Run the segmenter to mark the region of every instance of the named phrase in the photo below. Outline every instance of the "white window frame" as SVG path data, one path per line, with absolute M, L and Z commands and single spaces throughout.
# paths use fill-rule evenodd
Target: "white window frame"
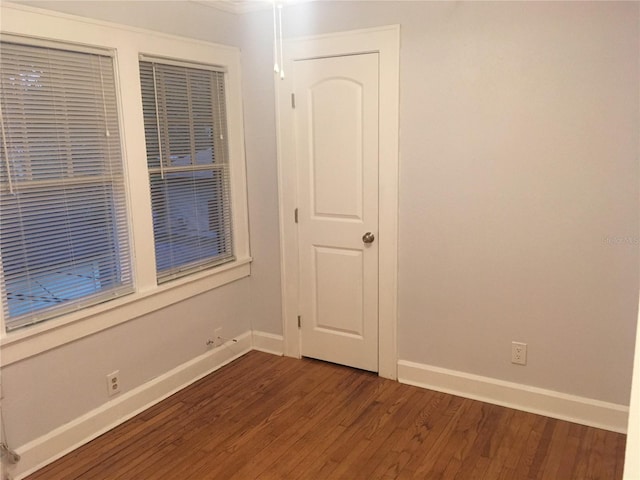
M 2 33 L 113 50 L 115 54 L 118 102 L 132 244 L 135 292 L 125 297 L 87 308 L 29 327 L 6 333 L 4 319 L 0 317 L 0 365 L 5 366 L 152 312 L 249 275 L 251 258 L 249 248 L 248 220 L 239 49 L 125 26 L 12 4 L 2 4 Z M 145 143 L 139 70 L 139 54 L 144 53 L 150 55 L 197 63 L 220 65 L 226 69 L 227 113 L 235 261 L 160 285 L 156 281 L 153 241 L 150 193 Z
M 159 283 L 172 281 L 200 270 L 206 269 L 235 260 L 233 249 L 233 226 L 227 223 L 230 218 L 230 206 L 228 201 L 230 190 L 228 174 L 226 108 L 223 104 L 226 97 L 226 74 L 224 69 L 213 65 L 191 64 L 168 59 L 151 57 L 143 54 L 140 58 L 140 64 L 144 63 L 150 66 L 153 73 L 153 95 L 149 94 L 150 98 L 155 98 L 155 115 L 152 126 L 157 133 L 157 151 L 160 163 L 157 167 L 148 165 L 150 176 L 157 175 L 164 179 L 166 174 L 177 173 L 182 174 L 200 172 L 215 172 L 222 177 L 220 181 L 220 204 L 217 204 L 221 218 L 217 218 L 222 234 L 218 241 L 218 245 L 225 245 L 224 251 L 213 257 L 199 257 L 195 260 L 195 255 L 203 253 L 196 247 L 192 250 L 193 244 L 189 244 L 191 259 L 196 261 L 191 264 L 185 264 L 184 260 L 168 269 L 156 272 Z M 178 91 L 170 91 L 171 85 L 162 83 L 161 71 L 167 68 L 188 75 L 187 71 L 211 72 L 215 77 L 211 85 L 215 91 L 212 95 L 210 107 L 212 112 L 217 104 L 211 119 L 212 134 L 212 154 L 215 160 L 208 164 L 173 165 L 169 157 L 172 153 L 164 149 L 172 136 L 167 134 L 171 126 L 168 114 L 162 115 L 162 111 L 175 101 L 170 98 L 172 94 L 179 94 Z M 170 241 L 172 251 L 178 242 L 171 233 L 155 239 L 155 248 L 157 253 L 159 240 Z M 188 143 L 191 149 L 191 162 L 196 161 L 196 138 L 190 138 Z M 205 105 L 195 96 L 188 93 L 190 103 L 195 102 L 200 109 Z M 168 197 L 161 195 L 162 203 L 171 203 Z M 160 107 L 163 89 L 165 103 Z M 223 93 L 223 101 L 219 98 L 221 85 Z M 202 233 L 201 226 L 198 226 L 198 234 Z M 191 123 L 189 128 L 195 128 L 195 123 Z M 183 134 L 180 142 L 184 142 Z M 152 194 L 152 207 L 154 201 Z
M 121 220 L 114 223 L 113 234 L 119 236 L 118 244 L 111 253 L 116 254 L 120 251 L 120 261 L 123 268 L 120 285 L 107 290 L 103 290 L 99 292 L 42 309 L 37 308 L 29 313 L 12 320 L 5 325 L 8 330 L 24 328 L 36 323 L 48 321 L 58 316 L 112 299 L 123 295 L 127 295 L 133 291 L 133 280 L 131 273 L 130 262 L 132 255 L 130 255 L 130 242 L 129 227 L 126 217 Z M 30 47 L 70 51 L 75 53 L 107 57 L 112 62 L 108 69 L 115 73 L 112 50 L 103 50 L 59 42 L 44 41 L 21 36 L 12 36 L 0 31 L 0 41 L 17 45 L 19 50 L 26 46 L 25 51 L 32 51 Z M 69 170 L 66 175 L 47 179 L 45 184 L 39 183 L 43 180 L 21 178 L 17 181 L 11 181 L 11 173 L 12 165 L 10 148 L 3 153 L 9 154 L 6 159 L 7 163 L 8 183 L 10 192 L 14 189 L 19 199 L 20 187 L 31 188 L 39 188 L 39 195 L 51 188 L 66 188 L 65 185 L 71 185 L 72 177 L 69 176 Z M 113 201 L 114 210 L 118 212 L 117 217 L 122 218 L 121 214 L 126 212 L 126 204 L 124 210 L 117 205 L 122 203 L 122 192 L 123 182 L 119 174 L 115 176 L 102 172 L 99 176 L 92 172 L 90 176 L 73 176 L 73 185 L 85 186 L 88 184 L 113 185 L 121 194 L 114 194 Z M 10 131 L 10 121 L 6 117 L 0 121 L 3 121 L 2 130 L 3 141 L 12 142 L 9 134 L 5 140 L 5 130 Z M 114 166 L 118 168 L 122 161 L 122 142 L 117 140 L 121 152 L 114 152 L 113 156 L 117 159 Z M 73 264 L 65 263 L 65 271 L 70 271 L 77 265 L 74 259 Z M 73 134 L 68 134 L 61 144 L 71 143 Z M 24 161 L 30 163 L 38 160 L 30 155 L 24 157 Z M 5 282 L 0 288 L 3 295 L 9 295 Z M 10 309 L 8 297 L 4 306 L 8 309 L 2 312 L 6 314 Z M 105 165 L 111 165 L 111 159 L 103 159 L 101 163 Z M 29 269 L 28 276 L 38 276 L 34 270 Z M 55 92 L 59 92 L 59 84 L 54 83 Z M 88 57 L 75 57 L 84 59 L 88 63 L 92 60 Z M 2 281 L 6 282 L 7 278 L 5 269 Z M 100 152 L 107 158 L 107 150 Z M 73 170 L 72 165 L 67 165 L 67 169 Z M 30 174 L 34 174 L 29 165 L 28 169 Z M 25 251 L 28 247 L 22 246 L 20 250 Z M 45 75 L 52 75 L 52 72 L 45 72 Z M 93 136 L 89 141 L 97 141 Z M 36 55 L 45 53 L 40 50 Z M 42 167 L 36 166 L 36 172 Z M 31 138 L 26 144 L 31 145 Z M 34 102 L 35 97 L 30 100 L 24 100 Z M 22 204 L 22 200 L 18 200 L 18 204 Z M 44 228 L 44 224 L 40 224 L 40 228 Z M 118 228 L 124 226 L 124 231 Z M 119 132 L 115 138 L 119 139 Z M 105 117 L 107 117 L 106 110 L 105 106 Z M 0 264 L 2 259 L 0 254 Z M 97 88 L 97 84 L 93 87 Z

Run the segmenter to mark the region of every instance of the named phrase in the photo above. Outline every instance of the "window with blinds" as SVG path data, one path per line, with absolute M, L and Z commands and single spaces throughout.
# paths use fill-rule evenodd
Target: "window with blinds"
M 215 68 L 141 57 L 140 68 L 147 157 L 151 189 L 156 262 L 158 281 L 163 282 L 200 270 L 234 260 L 230 196 L 224 72 Z
M 38 322 L 133 291 L 122 160 L 119 130 L 113 60 L 109 52 L 54 44 L 33 44 L 4 37 L 1 42 L 0 72 L 0 281 L 4 322 L 7 330 Z

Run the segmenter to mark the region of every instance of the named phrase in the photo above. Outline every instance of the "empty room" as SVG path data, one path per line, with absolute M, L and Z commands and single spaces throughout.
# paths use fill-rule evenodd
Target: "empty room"
M 640 354 L 636 354 L 640 272 L 640 2 L 230 0 L 60 1 L 32 0 L 0 3 L 0 480 L 141 479 L 365 479 L 608 479 L 640 480 Z

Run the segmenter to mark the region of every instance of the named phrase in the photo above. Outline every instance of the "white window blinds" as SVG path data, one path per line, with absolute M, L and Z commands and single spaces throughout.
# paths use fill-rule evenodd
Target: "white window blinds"
M 114 74 L 113 59 L 107 54 L 72 51 L 66 47 L 29 45 L 4 39 L 1 43 L 0 116 L 0 244 L 2 305 L 6 328 L 10 330 L 104 301 L 133 290 Z
M 159 283 L 196 271 L 234 260 L 232 237 L 224 73 L 204 67 L 151 59 L 141 59 L 140 66 L 147 158 L 151 188 L 157 274 Z

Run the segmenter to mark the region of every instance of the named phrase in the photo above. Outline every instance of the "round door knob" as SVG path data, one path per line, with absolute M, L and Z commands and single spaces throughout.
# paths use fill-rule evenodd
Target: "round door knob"
M 370 244 L 374 242 L 375 238 L 374 234 L 372 232 L 368 232 L 363 235 L 362 240 L 365 244 Z

